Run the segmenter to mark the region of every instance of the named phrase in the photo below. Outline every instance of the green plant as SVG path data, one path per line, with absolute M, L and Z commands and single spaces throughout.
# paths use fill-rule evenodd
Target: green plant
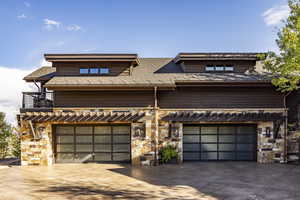
M 17 158 L 20 158 L 21 154 L 21 142 L 20 137 L 18 133 L 14 133 L 12 135 L 11 133 L 10 139 L 10 143 L 12 157 L 13 156 Z
M 9 152 L 9 139 L 11 135 L 12 131 L 12 129 L 10 125 L 5 121 L 5 114 L 1 112 L 0 113 L 0 159 L 2 159 L 8 156 Z
M 162 148 L 161 153 L 161 158 L 163 163 L 167 163 L 174 158 L 176 158 L 177 160 L 178 156 L 178 151 L 177 153 L 176 148 L 170 145 L 167 146 Z

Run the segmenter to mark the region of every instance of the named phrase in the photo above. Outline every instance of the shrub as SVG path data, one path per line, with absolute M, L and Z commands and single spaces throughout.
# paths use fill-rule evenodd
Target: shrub
M 162 161 L 163 163 L 167 163 L 174 158 L 176 158 L 177 160 L 178 156 L 178 151 L 177 153 L 176 148 L 170 145 L 167 146 L 162 148 L 161 153 L 160 151 Z

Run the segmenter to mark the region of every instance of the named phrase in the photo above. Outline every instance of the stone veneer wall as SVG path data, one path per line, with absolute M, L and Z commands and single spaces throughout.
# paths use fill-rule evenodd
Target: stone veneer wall
M 157 147 L 159 152 L 162 147 L 169 145 L 175 146 L 179 154 L 179 161 L 182 162 L 183 158 L 182 149 L 183 151 L 183 123 L 172 123 L 158 120 L 158 132 L 159 134 L 157 146 L 155 143 L 155 136 L 156 130 L 154 113 L 155 111 L 147 109 L 143 110 L 139 110 L 146 112 L 145 117 L 137 122 L 131 124 L 131 156 L 133 165 L 151 165 L 156 147 Z M 24 121 L 21 123 L 23 130 L 21 141 L 21 149 L 22 153 L 21 155 L 22 165 L 51 165 L 54 161 L 52 145 L 52 123 L 38 123 L 34 125 L 37 132 L 41 135 L 41 139 L 34 140 L 28 122 Z M 258 126 L 257 149 L 258 147 L 257 158 L 258 163 L 272 163 L 276 161 L 283 162 L 283 153 L 284 143 L 283 139 L 272 139 L 273 137 L 273 122 L 256 122 Z M 158 119 L 173 111 L 165 111 L 158 111 Z M 280 131 L 281 138 L 283 138 L 283 126 L 281 126 Z M 270 129 L 270 135 L 265 134 L 268 126 Z
M 22 128 L 24 131 L 22 132 L 21 141 L 21 165 L 52 165 L 54 160 L 52 145 L 52 127 L 50 123 L 42 123 L 34 124 L 35 129 L 36 133 L 40 135 L 40 139 L 34 139 L 31 130 L 30 126 L 28 122 L 23 122 L 22 124 Z

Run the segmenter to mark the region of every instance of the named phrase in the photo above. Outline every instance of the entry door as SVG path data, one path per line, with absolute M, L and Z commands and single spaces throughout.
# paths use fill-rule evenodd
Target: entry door
M 75 126 L 59 125 L 54 127 L 55 128 L 56 144 L 56 161 L 65 163 L 72 162 L 90 161 L 99 162 L 129 162 L 130 160 L 131 149 L 130 146 L 130 125 L 105 125 L 101 126 L 97 125 L 81 125 Z
M 226 160 L 247 161 L 256 161 L 256 151 L 257 147 L 256 143 L 257 131 L 256 125 L 185 125 L 183 128 L 183 158 L 185 161 L 210 160 L 218 160 L 222 161 Z

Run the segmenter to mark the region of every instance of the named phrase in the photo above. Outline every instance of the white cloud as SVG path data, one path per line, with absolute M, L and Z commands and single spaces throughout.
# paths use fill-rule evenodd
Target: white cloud
M 52 66 L 52 63 L 47 61 L 44 59 L 42 59 L 40 63 L 41 63 L 41 66 Z
M 6 115 L 6 120 L 11 123 L 15 125 L 16 123 L 16 116 L 19 112 L 19 109 L 21 105 L 22 101 L 22 92 L 27 91 L 32 91 L 36 88 L 32 84 L 26 83 L 22 78 L 29 74 L 33 70 L 28 70 L 16 69 L 0 66 L 0 85 L 3 87 L 0 87 L 0 112 L 4 112 Z
M 264 18 L 265 23 L 269 26 L 276 25 L 280 23 L 280 22 L 288 17 L 290 11 L 288 5 L 278 5 L 280 6 L 275 6 L 265 11 L 262 15 Z
M 30 3 L 25 1 L 24 4 L 26 7 L 31 7 L 31 4 Z
M 16 17 L 19 19 L 26 19 L 28 17 L 24 14 L 22 14 Z
M 49 30 L 53 30 L 55 28 L 59 28 L 61 26 L 61 22 L 53 20 L 48 19 L 44 19 L 44 24 L 46 29 Z
M 79 31 L 83 29 L 78 25 L 74 24 L 72 25 L 67 26 L 67 30 L 70 31 Z

